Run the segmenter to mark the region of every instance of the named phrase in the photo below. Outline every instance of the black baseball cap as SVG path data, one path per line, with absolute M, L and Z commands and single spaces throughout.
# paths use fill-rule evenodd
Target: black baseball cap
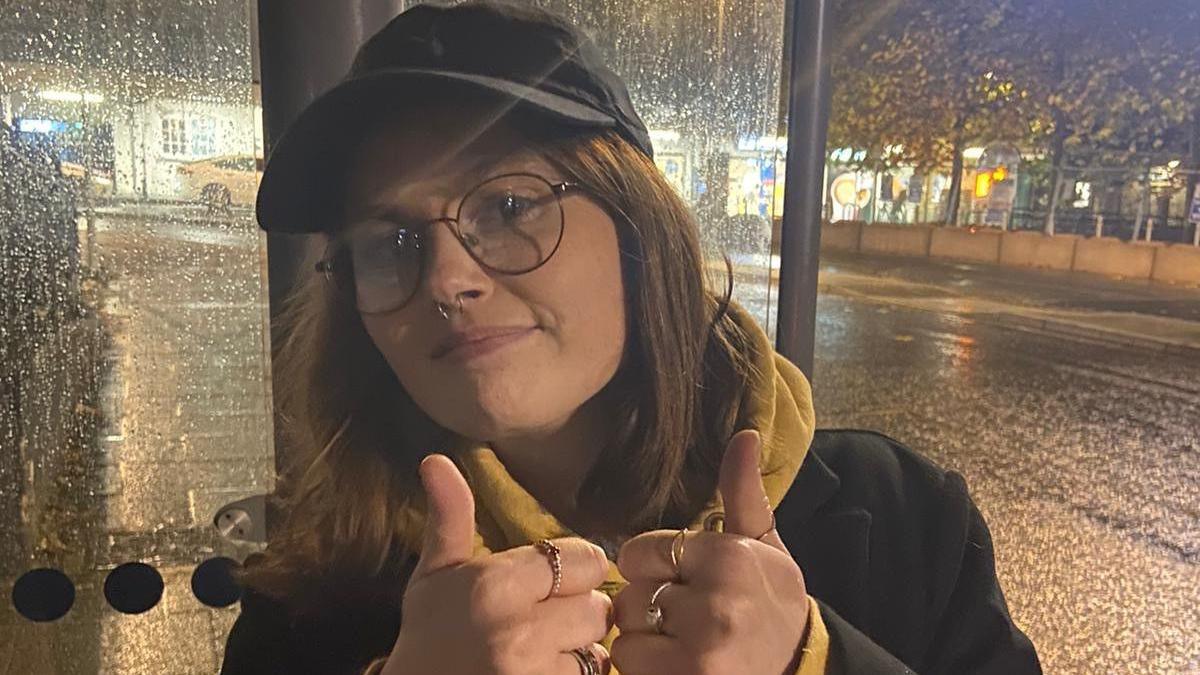
M 260 185 L 256 207 L 259 225 L 269 232 L 310 233 L 325 230 L 333 221 L 348 154 L 357 144 L 366 120 L 378 117 L 381 106 L 419 104 L 431 90 L 453 86 L 496 95 L 515 107 L 571 126 L 614 130 L 651 158 L 654 153 L 646 126 L 635 111 L 623 81 L 605 65 L 595 44 L 564 20 L 545 11 L 491 0 L 477 0 L 456 5 L 422 4 L 401 13 L 361 46 L 346 78 L 306 107 L 271 150 Z

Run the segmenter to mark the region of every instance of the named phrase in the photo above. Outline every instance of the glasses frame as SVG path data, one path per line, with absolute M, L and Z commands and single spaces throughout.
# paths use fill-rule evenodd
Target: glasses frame
M 578 183 L 567 181 L 554 183 L 540 175 L 528 172 L 511 172 L 488 177 L 467 191 L 460 200 L 454 217 L 437 218 L 412 224 L 396 224 L 394 240 L 411 233 L 412 244 L 419 253 L 418 281 L 410 294 L 395 306 L 385 310 L 371 311 L 357 310 L 362 314 L 373 315 L 390 313 L 406 307 L 418 293 L 424 282 L 427 260 L 424 243 L 430 229 L 439 224 L 444 224 L 467 253 L 479 266 L 490 273 L 508 276 L 517 276 L 529 273 L 546 264 L 555 254 L 561 245 L 566 225 L 565 209 L 562 202 L 563 196 L 569 191 L 583 189 Z M 532 178 L 546 185 L 554 196 L 560 218 L 559 233 L 553 247 L 547 255 L 535 265 L 516 271 L 498 269 L 483 261 L 472 249 L 460 227 L 463 206 L 481 189 L 491 183 L 507 178 Z M 329 243 L 321 260 L 315 264 L 314 269 L 348 297 L 357 309 L 353 272 L 342 269 L 336 260 L 342 246 L 342 240 L 339 234 Z

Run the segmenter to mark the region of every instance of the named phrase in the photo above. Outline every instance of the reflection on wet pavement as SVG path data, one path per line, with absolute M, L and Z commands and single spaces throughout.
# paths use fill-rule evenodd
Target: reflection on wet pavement
M 1200 431 L 1200 364 L 1193 358 L 1114 346 L 1102 346 L 980 323 L 951 314 L 889 306 L 842 297 L 822 296 L 819 305 L 815 384 L 819 424 L 824 427 L 861 427 L 881 430 L 964 475 L 996 538 L 998 571 L 1014 616 L 1038 646 L 1047 673 L 1200 673 Z

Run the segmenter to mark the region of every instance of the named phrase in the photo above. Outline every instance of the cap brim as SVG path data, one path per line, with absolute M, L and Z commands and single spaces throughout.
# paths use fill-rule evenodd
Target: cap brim
M 256 211 L 260 227 L 270 232 L 313 233 L 331 228 L 339 205 L 335 195 L 340 191 L 347 154 L 356 147 L 367 121 L 379 115 L 373 105 L 383 101 L 404 103 L 408 99 L 401 85 L 422 83 L 458 83 L 477 90 L 496 94 L 514 107 L 521 106 L 550 116 L 565 123 L 600 128 L 617 127 L 617 121 L 612 117 L 571 99 L 512 81 L 468 73 L 422 69 L 395 69 L 374 72 L 369 75 L 345 81 L 319 97 L 302 112 L 270 151 L 257 196 Z M 413 102 L 425 92 L 413 90 Z

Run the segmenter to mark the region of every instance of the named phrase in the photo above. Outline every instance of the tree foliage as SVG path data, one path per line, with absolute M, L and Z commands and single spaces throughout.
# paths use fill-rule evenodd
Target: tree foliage
M 1187 152 L 1200 102 L 1200 6 L 1192 0 L 1155 0 L 1133 3 L 1122 0 L 935 0 L 908 4 L 881 17 L 879 8 L 897 5 L 891 0 L 841 0 L 837 15 L 839 47 L 835 55 L 834 110 L 830 133 L 831 147 L 848 146 L 866 149 L 877 164 L 903 163 L 925 168 L 950 165 L 964 146 L 1010 140 L 1029 150 L 1045 150 L 1054 165 L 1123 164 L 1140 165 L 1183 156 Z

